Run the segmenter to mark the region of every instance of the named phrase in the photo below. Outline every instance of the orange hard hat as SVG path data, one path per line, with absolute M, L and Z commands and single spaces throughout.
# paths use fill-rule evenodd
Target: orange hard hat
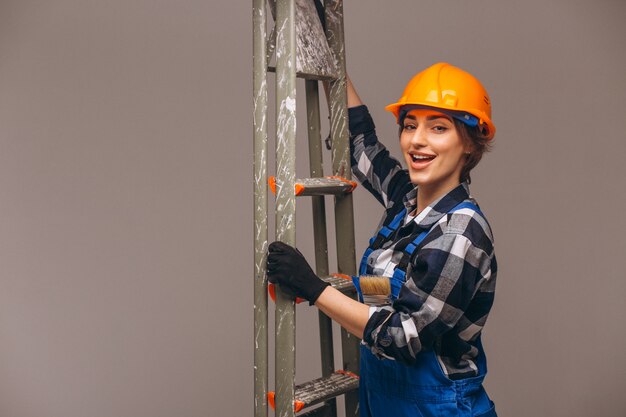
M 456 118 L 471 126 L 479 125 L 489 140 L 494 137 L 496 128 L 491 119 L 491 102 L 489 96 L 479 80 L 467 72 L 446 63 L 437 63 L 417 74 L 410 80 L 398 102 L 389 105 L 384 108 L 396 115 L 396 119 L 400 124 L 400 116 L 403 106 L 419 107 L 424 106 L 449 111 Z

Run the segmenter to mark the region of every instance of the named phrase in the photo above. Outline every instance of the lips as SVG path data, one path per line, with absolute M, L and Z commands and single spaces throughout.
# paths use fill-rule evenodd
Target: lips
M 409 153 L 410 159 L 410 164 L 413 169 L 418 170 L 426 168 L 436 157 L 436 155 L 427 154 L 423 153 Z

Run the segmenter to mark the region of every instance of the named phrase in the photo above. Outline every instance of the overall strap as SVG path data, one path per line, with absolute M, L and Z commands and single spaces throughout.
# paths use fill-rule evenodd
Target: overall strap
M 369 245 L 364 254 L 361 261 L 359 268 L 359 275 L 367 275 L 367 259 L 374 249 L 380 246 L 384 240 L 388 238 L 395 230 L 397 230 L 405 216 L 407 209 L 403 208 L 391 221 L 388 226 L 384 226 L 379 230 L 376 233 L 369 241 Z
M 383 226 L 372 239 L 376 240 L 383 238 L 388 238 L 399 226 L 406 215 L 407 209 L 403 208 L 393 219 L 388 226 Z M 373 243 L 371 238 L 370 241 Z
M 480 209 L 477 205 L 473 203 L 468 201 L 464 201 L 459 204 L 449 211 L 448 214 L 457 211 L 461 209 L 468 208 L 478 213 L 481 217 L 485 218 L 484 215 Z

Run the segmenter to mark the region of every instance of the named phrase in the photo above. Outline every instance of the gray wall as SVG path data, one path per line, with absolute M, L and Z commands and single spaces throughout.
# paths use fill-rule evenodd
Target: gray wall
M 36 1 L 0 0 L 0 346 L 0 417 L 70 417 L 245 416 L 252 411 L 252 182 L 251 3 L 230 1 Z M 484 335 L 491 366 L 486 385 L 502 416 L 626 416 L 625 248 L 626 200 L 620 186 L 625 177 L 626 3 L 622 1 L 360 1 L 345 4 L 348 69 L 378 123 L 380 136 L 397 152 L 395 126 L 382 107 L 398 98 L 408 78 L 434 61 L 449 61 L 478 75 L 492 95 L 497 133 L 495 150 L 476 169 L 472 190 L 494 227 L 500 271 L 496 305 Z M 298 382 L 318 375 L 314 310 L 298 307 Z M 361 253 L 381 210 L 362 188 L 356 191 L 357 250 Z M 309 203 L 299 202 L 298 245 L 312 259 Z M 306 147 L 301 141 L 299 161 L 306 159 Z

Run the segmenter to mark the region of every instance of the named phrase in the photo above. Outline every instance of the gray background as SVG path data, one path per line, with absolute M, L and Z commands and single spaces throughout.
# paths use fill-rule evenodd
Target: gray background
M 252 63 L 251 6 L 250 2 L 185 0 L 37 1 L 0 0 L 0 417 L 69 417 L 244 416 L 252 414 Z M 399 1 L 351 0 L 345 6 L 348 69 L 363 99 L 369 104 L 382 138 L 397 155 L 395 125 L 383 106 L 397 99 L 411 75 L 436 61 L 448 61 L 478 75 L 492 95 L 497 145 L 476 170 L 472 190 L 494 227 L 500 270 L 496 304 L 484 335 L 490 368 L 486 385 L 502 416 L 625 416 L 626 412 L 625 250 L 626 202 L 621 186 L 625 177 L 626 1 Z M 319 375 L 314 309 L 298 307 L 298 382 Z M 355 192 L 357 252 L 361 252 L 382 211 L 362 187 Z M 299 201 L 298 244 L 312 261 L 310 204 Z M 306 146 L 300 141 L 300 171 L 306 173 Z

